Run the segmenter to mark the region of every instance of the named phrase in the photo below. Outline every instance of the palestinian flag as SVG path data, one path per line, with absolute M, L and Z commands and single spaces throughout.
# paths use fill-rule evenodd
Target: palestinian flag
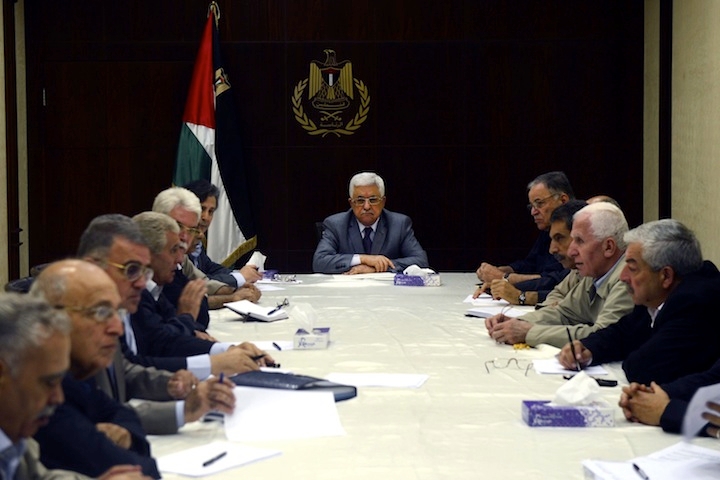
M 236 112 L 230 84 L 224 71 L 219 48 L 219 35 L 217 25 L 217 5 L 211 5 L 195 65 L 184 113 L 173 177 L 173 185 L 181 185 L 203 178 L 208 180 L 220 190 L 217 209 L 207 235 L 207 254 L 212 259 L 230 268 L 243 255 L 256 247 L 257 240 L 253 217 L 250 206 Z

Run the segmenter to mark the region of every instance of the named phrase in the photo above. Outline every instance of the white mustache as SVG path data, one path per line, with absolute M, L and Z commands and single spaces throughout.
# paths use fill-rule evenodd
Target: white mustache
M 57 407 L 58 406 L 52 405 L 48 406 L 47 406 L 38 414 L 37 419 L 45 418 L 46 417 L 50 417 L 54 414 Z

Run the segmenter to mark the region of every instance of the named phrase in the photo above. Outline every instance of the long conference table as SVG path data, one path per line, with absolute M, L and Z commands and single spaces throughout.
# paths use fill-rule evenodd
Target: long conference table
M 496 344 L 488 335 L 482 319 L 464 316 L 469 305 L 462 300 L 473 290 L 476 279 L 474 273 L 441 273 L 442 287 L 393 286 L 392 282 L 368 279 L 341 279 L 327 275 L 297 275 L 302 283 L 281 285 L 285 290 L 264 292 L 259 304 L 271 307 L 288 297 L 291 306 L 299 302 L 312 304 L 323 326 L 331 327 L 331 344 L 327 350 L 289 350 L 271 352 L 277 362 L 296 373 L 322 377 L 332 373 L 417 373 L 430 375 L 422 387 L 415 389 L 371 387 L 359 388 L 357 397 L 336 404 L 346 435 L 298 440 L 253 442 L 247 445 L 282 450 L 282 455 L 216 474 L 210 478 L 235 479 L 419 479 L 583 479 L 582 459 L 625 461 L 681 442 L 681 436 L 663 433 L 660 428 L 628 423 L 617 405 L 621 387 L 602 388 L 603 397 L 615 407 L 615 428 L 578 428 L 528 427 L 521 418 L 521 400 L 550 400 L 564 381 L 560 375 L 543 375 L 513 367 L 486 370 L 485 363 L 497 359 L 517 359 L 549 358 L 553 349 L 514 350 L 512 346 Z M 292 318 L 271 323 L 239 322 L 237 314 L 223 309 L 211 313 L 210 332 L 221 341 L 291 340 L 298 325 Z M 156 457 L 226 438 L 219 422 L 196 423 L 184 426 L 177 435 L 151 437 L 152 451 Z M 720 450 L 720 442 L 710 438 L 697 438 L 695 444 Z M 165 478 L 185 478 L 169 473 Z

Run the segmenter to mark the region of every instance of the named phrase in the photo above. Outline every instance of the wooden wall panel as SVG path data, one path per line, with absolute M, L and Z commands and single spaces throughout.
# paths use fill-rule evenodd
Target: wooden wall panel
M 537 232 L 525 207 L 527 182 L 545 170 L 566 170 L 580 198 L 604 192 L 620 200 L 632 225 L 641 222 L 643 1 L 617 2 L 576 1 L 372 0 L 341 2 L 334 0 L 220 0 L 222 53 L 238 107 L 252 206 L 256 216 L 260 249 L 269 256 L 268 266 L 285 271 L 309 271 L 316 242 L 314 223 L 347 207 L 347 181 L 357 170 L 374 169 L 387 179 L 388 208 L 409 214 L 434 267 L 441 270 L 474 270 L 482 259 L 504 264 L 527 252 Z M 114 211 L 131 215 L 149 208 L 155 194 L 170 183 L 182 112 L 208 4 L 206 0 L 162 0 L 151 3 L 136 1 L 26 0 L 28 79 L 31 264 L 73 253 L 79 233 L 95 214 Z M 291 101 L 296 84 L 307 77 L 311 60 L 324 60 L 324 49 L 335 49 L 338 61 L 352 60 L 354 77 L 364 81 L 372 102 L 365 123 L 352 136 L 308 136 L 294 117 Z M 48 105 L 42 106 L 42 88 L 46 88 Z

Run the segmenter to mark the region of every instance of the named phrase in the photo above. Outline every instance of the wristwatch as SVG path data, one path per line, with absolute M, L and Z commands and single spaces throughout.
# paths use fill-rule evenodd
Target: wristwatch
M 519 302 L 519 305 L 525 305 L 526 299 L 526 292 L 522 291 L 519 296 L 518 298 Z

